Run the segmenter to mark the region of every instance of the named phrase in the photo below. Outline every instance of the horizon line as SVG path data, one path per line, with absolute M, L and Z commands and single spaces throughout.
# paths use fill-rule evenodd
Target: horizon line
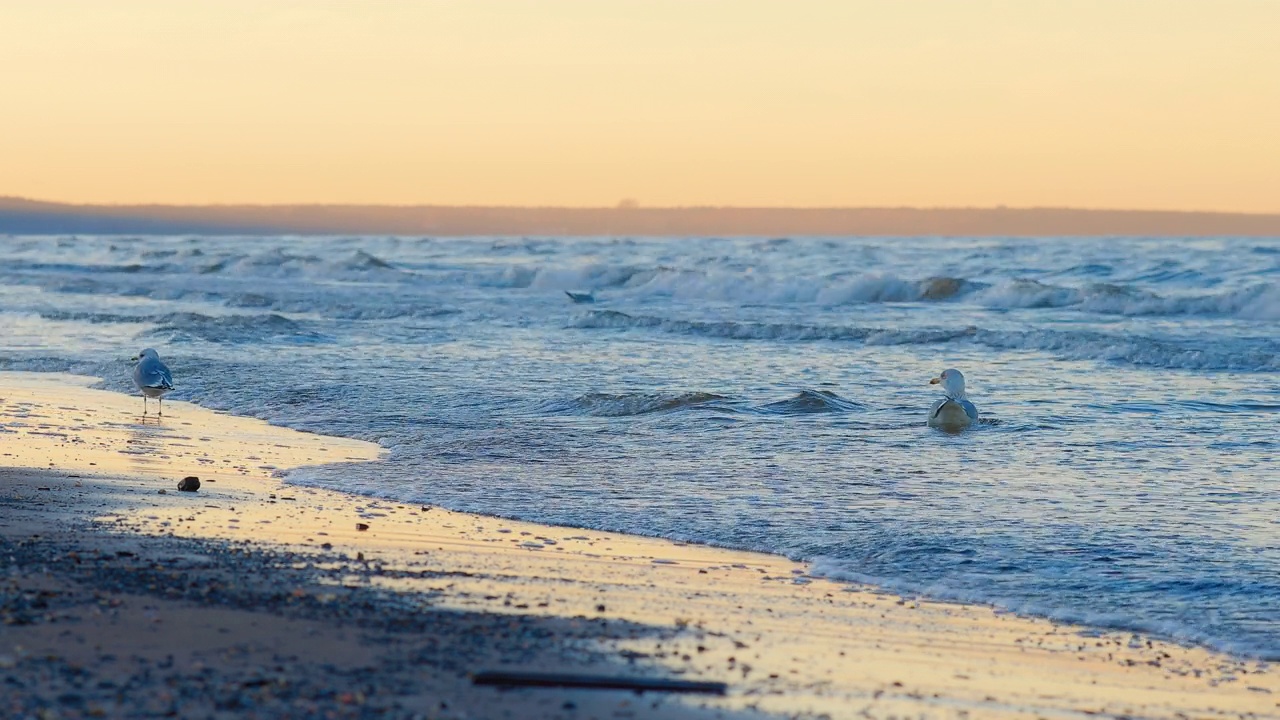
M 766 236 L 789 235 L 840 236 L 1053 236 L 1235 236 L 1280 237 L 1280 213 L 1044 207 L 772 207 L 704 206 L 642 207 L 632 201 L 612 206 L 577 207 L 488 205 L 271 204 L 73 204 L 0 196 L 0 234 L 98 233 L 311 234 L 365 234 L 467 236 L 549 235 L 572 236 Z
M 0 194 L 0 203 L 15 201 L 37 205 L 73 207 L 128 208 L 264 208 L 329 207 L 407 209 L 420 208 L 456 209 L 474 209 L 628 211 L 733 210 L 800 211 L 873 210 L 954 211 L 1062 211 L 1085 212 L 1197 214 L 1270 217 L 1280 215 L 1280 209 L 1272 211 L 1246 211 L 1211 209 L 1183 209 L 1124 207 L 1096 207 L 1061 205 L 840 205 L 742 205 L 722 204 L 644 205 L 629 199 L 610 205 L 580 205 L 416 202 L 408 203 L 387 203 L 336 201 L 259 202 L 247 201 L 225 202 L 167 202 L 145 201 L 113 202 L 83 202 L 45 199 L 19 195 Z

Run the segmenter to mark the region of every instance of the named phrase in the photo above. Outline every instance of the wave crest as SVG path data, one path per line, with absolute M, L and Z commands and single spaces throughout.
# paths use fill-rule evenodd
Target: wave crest
M 788 415 L 847 412 L 860 410 L 865 407 L 860 404 L 843 398 L 831 391 L 821 390 L 803 389 L 794 396 L 790 398 L 765 404 L 760 409 L 761 413 Z
M 165 338 L 172 342 L 202 341 L 223 344 L 241 344 L 268 339 L 277 342 L 312 343 L 324 341 L 324 336 L 306 328 L 303 324 L 277 314 L 211 316 L 198 313 L 174 313 L 157 318 L 158 326 L 144 333 L 144 336 Z
M 965 302 L 998 309 L 1044 309 L 1067 308 L 1108 315 L 1222 315 L 1254 320 L 1280 320 L 1280 285 L 1272 281 L 1216 292 L 1161 294 L 1137 285 L 1092 281 L 1078 285 L 1053 283 L 1029 277 L 990 282 L 948 275 L 911 279 L 883 272 L 844 272 L 821 276 L 790 276 L 757 272 L 753 269 L 686 269 L 662 265 L 648 267 L 592 264 L 577 267 L 511 266 L 472 280 L 483 286 L 560 292 L 569 289 L 595 293 L 597 300 L 642 300 L 657 298 L 749 304 L 782 304 L 807 303 L 830 306 L 876 303 L 904 303 Z M 1098 272 L 1078 273 L 1085 279 Z
M 966 341 L 997 349 L 1039 351 L 1074 360 L 1097 360 L 1143 366 L 1203 370 L 1280 371 L 1280 343 L 1269 337 L 1252 340 L 1237 340 L 1225 345 L 1205 346 L 1199 343 L 1093 331 L 1035 330 L 990 330 L 972 326 L 905 329 L 813 324 L 681 320 L 650 316 L 633 316 L 619 311 L 593 310 L 574 318 L 568 326 L 575 329 L 647 330 L 664 333 L 739 340 L 778 340 L 800 342 L 835 341 L 861 343 L 869 345 L 931 345 Z
M 549 403 L 542 408 L 544 412 L 555 414 L 584 415 L 602 417 L 624 417 L 677 411 L 718 405 L 728 401 L 727 397 L 713 393 L 696 391 L 680 393 L 588 393 L 568 401 Z

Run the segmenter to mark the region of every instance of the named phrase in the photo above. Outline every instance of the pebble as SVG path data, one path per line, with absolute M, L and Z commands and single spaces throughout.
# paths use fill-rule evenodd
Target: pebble
M 194 476 L 186 476 L 178 483 L 177 488 L 179 491 L 190 492 L 197 492 L 201 484 L 198 477 Z

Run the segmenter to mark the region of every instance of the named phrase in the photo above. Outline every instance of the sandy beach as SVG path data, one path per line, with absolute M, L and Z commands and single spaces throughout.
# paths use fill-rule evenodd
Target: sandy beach
M 1060 624 L 981 607 L 908 598 L 811 576 L 809 566 L 779 557 L 586 530 L 544 526 L 287 485 L 278 474 L 302 465 L 378 461 L 379 447 L 365 443 L 302 433 L 177 402 L 166 402 L 164 418 L 141 417 L 142 399 L 93 389 L 93 377 L 0 372 L 0 713 L 8 717 L 990 717 L 1280 717 L 1280 678 L 1269 664 L 1139 635 Z M 531 670 L 725 682 L 725 696 L 637 693 L 619 690 L 501 689 L 472 685 L 473 674 L 493 670 Z M 187 475 L 200 477 L 198 492 L 179 492 L 176 484 Z

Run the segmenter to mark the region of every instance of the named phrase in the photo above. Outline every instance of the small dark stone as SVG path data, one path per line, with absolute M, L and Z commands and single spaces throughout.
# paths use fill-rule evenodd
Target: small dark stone
M 356 526 L 357 531 L 365 531 L 369 529 L 369 525 L 364 523 L 357 523 Z
M 177 487 L 178 491 L 194 492 L 198 490 L 201 484 L 199 478 L 195 476 L 187 476 L 180 481 Z

